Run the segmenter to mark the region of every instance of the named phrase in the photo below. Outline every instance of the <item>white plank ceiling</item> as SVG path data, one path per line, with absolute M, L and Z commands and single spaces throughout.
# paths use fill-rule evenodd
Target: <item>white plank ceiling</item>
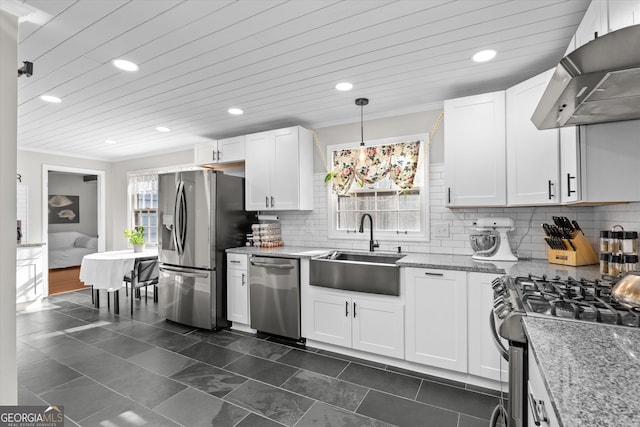
M 19 61 L 33 61 L 34 76 L 19 78 L 18 149 L 113 161 L 189 148 L 197 142 L 297 124 L 312 128 L 359 121 L 360 111 L 353 101 L 358 97 L 370 98 L 364 119 L 430 109 L 445 99 L 503 89 L 558 64 L 590 1 L 412 0 L 389 1 L 383 0 L 238 0 L 2 0 L 21 3 L 35 12 L 22 18 L 19 28 Z M 498 50 L 498 57 L 489 63 L 475 64 L 469 58 L 484 47 Z M 116 69 L 110 62 L 119 57 L 138 63 L 141 70 L 131 73 Z M 333 86 L 342 80 L 354 83 L 353 91 L 339 93 Z M 47 104 L 39 98 L 44 93 L 63 98 L 60 104 Z M 231 116 L 226 111 L 230 106 L 244 109 L 244 116 Z M 168 134 L 155 131 L 156 125 L 172 128 Z M 104 140 L 117 140 L 115 145 L 105 144 Z

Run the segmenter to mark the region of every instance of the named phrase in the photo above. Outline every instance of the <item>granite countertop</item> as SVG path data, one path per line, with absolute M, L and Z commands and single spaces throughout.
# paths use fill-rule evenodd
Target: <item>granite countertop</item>
M 536 318 L 529 316 L 524 319 L 524 324 L 529 340 L 531 352 L 529 357 L 534 357 L 540 369 L 560 425 L 564 427 L 583 426 L 640 426 L 640 341 L 640 329 L 572 321 Z
M 17 247 L 35 247 L 47 245 L 45 243 L 41 242 L 20 242 L 22 243 L 17 243 Z
M 325 254 L 331 251 L 331 249 L 317 249 L 306 247 L 285 246 L 273 248 L 245 247 L 239 247 L 227 249 L 226 252 L 231 253 L 253 255 L 252 254 L 276 257 L 291 258 L 289 257 L 298 258 L 309 258 Z
M 464 271 L 516 276 L 525 276 L 530 274 L 564 278 L 568 277 L 592 279 L 600 278 L 599 265 L 575 267 L 551 264 L 546 260 L 531 260 L 512 262 L 481 262 L 472 259 L 470 255 L 463 255 L 410 253 L 395 263 L 401 267 L 409 267 Z M 322 249 L 306 247 L 285 246 L 276 248 L 241 247 L 227 249 L 228 253 L 249 254 L 255 254 L 278 257 L 310 258 L 324 254 L 337 249 Z M 375 254 L 383 255 L 387 254 L 398 255 L 393 252 L 377 252 Z M 362 251 L 343 250 L 347 252 L 361 253 Z

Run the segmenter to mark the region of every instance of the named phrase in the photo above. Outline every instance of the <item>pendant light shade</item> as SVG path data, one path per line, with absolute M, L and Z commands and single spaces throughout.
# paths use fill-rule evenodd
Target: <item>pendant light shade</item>
M 356 105 L 360 106 L 361 110 L 361 140 L 358 159 L 361 164 L 365 162 L 366 156 L 366 150 L 364 142 L 363 131 L 363 107 L 369 103 L 369 100 L 366 98 L 358 98 L 354 101 Z

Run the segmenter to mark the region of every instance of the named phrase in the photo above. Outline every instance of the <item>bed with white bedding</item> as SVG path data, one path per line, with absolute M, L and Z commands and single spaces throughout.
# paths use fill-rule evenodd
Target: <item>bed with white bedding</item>
M 88 236 L 82 233 L 73 231 L 61 232 L 49 233 L 48 238 L 48 251 L 49 269 L 56 269 L 72 267 L 81 265 L 82 259 L 85 255 L 97 252 L 98 245 L 98 241 L 97 237 Z

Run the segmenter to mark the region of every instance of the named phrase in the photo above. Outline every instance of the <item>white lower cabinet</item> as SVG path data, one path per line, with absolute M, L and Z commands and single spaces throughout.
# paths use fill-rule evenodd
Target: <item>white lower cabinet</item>
M 403 279 L 406 285 L 405 360 L 461 372 L 467 372 L 467 273 L 460 271 L 424 269 L 418 268 L 404 268 Z
M 491 282 L 500 275 L 481 273 L 468 273 L 467 282 L 468 304 L 468 373 L 493 380 L 508 380 L 508 362 L 502 358 L 494 342 L 489 320 L 492 310 L 494 295 Z M 503 345 L 509 345 L 504 340 Z
M 38 246 L 17 247 L 16 258 L 16 303 L 20 303 L 34 301 L 45 296 L 43 269 L 43 248 Z
M 250 324 L 249 313 L 249 292 L 247 262 L 247 256 L 239 254 L 228 254 L 227 259 L 227 320 L 246 325 Z
M 528 357 L 528 374 L 529 378 L 527 388 L 527 395 L 523 404 L 528 406 L 527 410 L 528 414 L 528 426 L 557 427 L 560 425 L 552 405 L 551 400 L 543 381 L 541 373 L 533 354 L 530 353 Z
M 354 292 L 340 291 L 326 292 L 322 290 L 314 289 L 311 295 L 311 304 L 304 314 L 307 327 L 306 338 L 318 341 L 392 357 L 402 358 L 404 354 L 403 325 L 403 308 L 401 303 L 379 299 L 361 297 Z

